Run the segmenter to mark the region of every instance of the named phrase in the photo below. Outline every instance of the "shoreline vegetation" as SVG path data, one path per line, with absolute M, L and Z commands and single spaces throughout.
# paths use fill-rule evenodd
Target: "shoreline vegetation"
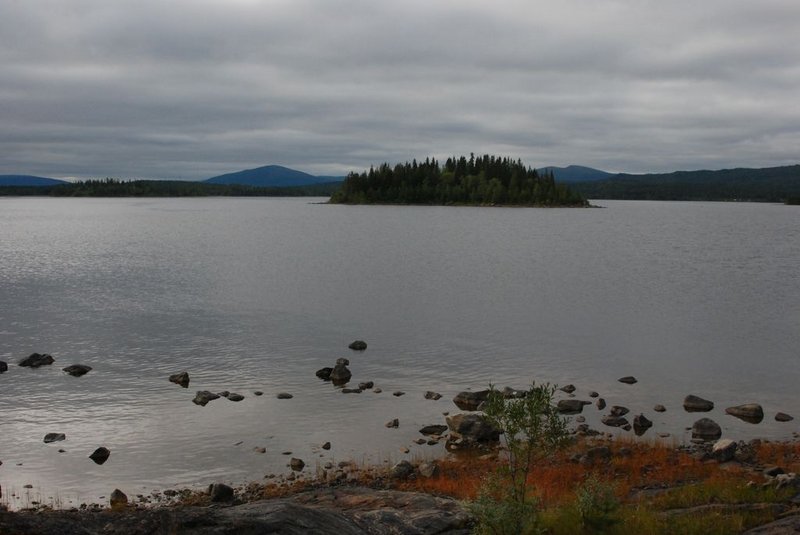
M 331 197 L 330 204 L 376 204 L 545 207 L 588 207 L 589 203 L 582 195 L 563 183 L 557 183 L 551 170 L 540 172 L 524 165 L 522 161 L 490 155 L 478 156 L 471 154 L 469 158 L 464 156 L 447 158 L 443 166 L 434 158 L 419 162 L 415 160 L 392 166 L 386 163 L 362 173 L 349 173 L 341 187 Z
M 507 468 L 507 449 L 467 450 L 436 461 L 401 462 L 391 468 L 344 462 L 336 472 L 318 468 L 312 477 L 263 482 L 252 482 L 235 487 L 214 484 L 207 491 L 189 490 L 155 492 L 133 504 L 125 500 L 104 508 L 95 504 L 71 510 L 54 510 L 42 505 L 17 512 L 0 511 L 0 532 L 17 534 L 62 533 L 100 534 L 112 529 L 118 533 L 238 533 L 237 529 L 276 529 L 280 532 L 375 533 L 392 526 L 392 533 L 482 533 L 470 509 L 493 476 Z M 536 530 L 555 535 L 590 533 L 627 534 L 668 534 L 795 533 L 800 527 L 796 474 L 800 469 L 800 442 L 756 440 L 741 444 L 736 455 L 728 459 L 718 456 L 709 445 L 686 446 L 604 436 L 576 438 L 553 455 L 533 466 L 525 481 L 535 505 Z M 503 528 L 496 533 L 517 533 Z

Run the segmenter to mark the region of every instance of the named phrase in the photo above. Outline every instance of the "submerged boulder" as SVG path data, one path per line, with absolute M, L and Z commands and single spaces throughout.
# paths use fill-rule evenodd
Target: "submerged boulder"
M 355 340 L 348 346 L 351 350 L 360 351 L 366 350 L 367 346 L 366 342 L 362 340 Z
M 74 364 L 76 365 L 71 365 L 64 368 L 63 367 L 63 371 L 72 376 L 78 377 L 84 375 L 93 369 L 91 366 L 79 364 Z
M 227 399 L 234 402 L 238 402 L 244 400 L 244 396 L 238 393 L 230 393 L 227 397 Z
M 710 401 L 695 395 L 687 395 L 684 400 L 683 404 L 684 408 L 687 412 L 706 412 L 711 411 L 714 407 L 714 403 Z
M 721 427 L 714 421 L 708 418 L 702 418 L 694 423 L 692 427 L 692 438 L 703 440 L 716 440 L 720 438 L 722 433 Z
M 65 440 L 66 437 L 64 433 L 47 433 L 43 439 L 44 443 L 49 443 L 61 441 Z
M 34 353 L 19 362 L 19 366 L 26 367 L 37 368 L 44 365 L 49 365 L 53 363 L 55 359 L 49 354 L 44 354 Z
M 434 425 L 428 425 L 420 429 L 419 432 L 424 435 L 442 435 L 448 429 L 447 425 L 432 424 Z
M 634 384 L 638 382 L 636 378 L 632 376 L 626 376 L 619 379 L 617 380 L 620 382 L 626 384 Z
M 747 422 L 756 424 L 762 422 L 764 415 L 761 405 L 753 403 L 726 408 L 726 413 Z

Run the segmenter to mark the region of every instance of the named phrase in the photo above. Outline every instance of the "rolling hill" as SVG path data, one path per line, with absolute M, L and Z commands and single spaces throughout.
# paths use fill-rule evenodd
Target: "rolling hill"
M 0 175 L 0 186 L 50 186 L 68 183 L 65 181 L 56 179 L 27 175 Z
M 575 182 L 570 185 L 590 199 L 670 200 L 696 200 L 725 201 L 734 200 L 779 202 L 794 198 L 800 197 L 800 165 L 763 168 L 742 168 L 719 170 L 681 171 L 663 174 L 644 174 L 640 175 L 618 174 L 602 180 Z
M 304 186 L 343 181 L 345 177 L 334 177 L 328 176 L 320 177 L 278 165 L 269 165 L 262 167 L 225 174 L 213 177 L 203 181 L 210 184 L 233 184 L 260 187 L 285 187 Z
M 538 169 L 539 172 L 543 171 L 552 172 L 556 181 L 569 183 L 576 182 L 585 182 L 603 180 L 614 175 L 608 172 L 588 167 L 576 165 L 570 165 L 566 167 L 557 167 L 551 166 Z

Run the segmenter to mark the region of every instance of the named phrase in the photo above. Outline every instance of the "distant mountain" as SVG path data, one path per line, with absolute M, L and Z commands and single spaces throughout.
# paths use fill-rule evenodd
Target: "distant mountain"
M 588 167 L 575 165 L 570 165 L 566 167 L 557 167 L 551 166 L 539 169 L 539 171 L 545 171 L 552 172 L 556 181 L 561 182 L 584 182 L 602 180 L 613 176 L 613 174 L 600 170 Z
M 232 184 L 262 187 L 282 187 L 305 186 L 326 183 L 343 181 L 345 177 L 332 177 L 328 176 L 322 177 L 314 176 L 303 172 L 277 165 L 269 165 L 267 166 L 216 176 L 202 182 L 212 184 Z
M 65 181 L 56 179 L 25 175 L 0 175 L 0 186 L 50 186 L 68 183 Z
M 791 198 L 800 197 L 800 165 L 763 168 L 742 168 L 719 170 L 682 171 L 664 174 L 644 174 L 640 175 L 622 174 L 614 175 L 604 180 L 576 182 L 570 185 L 589 199 L 683 200 L 706 200 L 711 201 L 734 200 L 781 202 Z

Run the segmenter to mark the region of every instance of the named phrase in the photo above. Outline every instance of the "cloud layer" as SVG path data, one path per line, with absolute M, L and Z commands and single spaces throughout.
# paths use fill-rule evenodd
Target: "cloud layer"
M 318 174 L 338 174 L 383 162 L 474 152 L 508 155 L 533 166 L 581 164 L 613 171 L 635 172 L 797 164 L 800 144 L 800 31 L 800 4 L 794 0 L 721 0 L 656 2 L 648 0 L 481 1 L 461 0 L 387 2 L 380 0 L 170 0 L 6 0 L 0 6 L 0 174 L 21 173 L 50 176 L 196 179 L 274 162 Z

